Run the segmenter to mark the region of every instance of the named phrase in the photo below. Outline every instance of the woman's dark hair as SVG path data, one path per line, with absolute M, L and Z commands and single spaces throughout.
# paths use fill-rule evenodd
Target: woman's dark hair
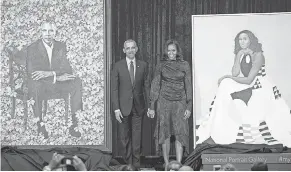
M 239 40 L 239 36 L 243 33 L 247 34 L 250 40 L 250 42 L 249 49 L 250 49 L 255 52 L 263 52 L 262 48 L 262 44 L 258 42 L 258 38 L 250 31 L 248 30 L 244 30 L 240 32 L 236 35 L 234 42 L 235 41 L 234 55 L 235 54 L 237 54 L 242 48 L 240 47 Z
M 182 51 L 180 46 L 178 42 L 175 40 L 171 39 L 167 41 L 164 46 L 164 52 L 161 60 L 163 60 L 164 61 L 169 59 L 168 56 L 168 46 L 171 45 L 175 45 L 177 50 L 176 60 L 178 61 L 182 61 L 183 59 Z

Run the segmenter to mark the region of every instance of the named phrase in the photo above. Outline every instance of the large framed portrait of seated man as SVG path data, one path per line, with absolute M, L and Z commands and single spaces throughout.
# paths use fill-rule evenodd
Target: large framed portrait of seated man
M 22 148 L 45 148 L 54 146 L 63 147 L 75 145 L 79 146 L 99 148 L 105 151 L 111 151 L 111 128 L 109 110 L 109 81 L 110 51 L 105 47 L 110 47 L 110 7 L 110 1 L 98 0 L 77 1 L 73 0 L 64 1 L 54 0 L 47 1 L 35 0 L 3 0 L 1 6 L 2 10 L 1 17 L 2 21 L 1 26 L 2 31 L 1 38 L 1 136 L 1 145 L 18 146 Z
M 260 14 L 242 14 L 220 15 L 198 15 L 192 16 L 193 75 L 194 88 L 193 86 L 194 102 L 194 125 L 196 129 L 194 133 L 194 143 L 199 144 L 205 142 L 220 144 L 242 143 L 247 144 L 282 144 L 291 148 L 291 127 L 290 123 L 291 119 L 291 79 L 290 57 L 291 37 L 291 13 L 262 13 Z

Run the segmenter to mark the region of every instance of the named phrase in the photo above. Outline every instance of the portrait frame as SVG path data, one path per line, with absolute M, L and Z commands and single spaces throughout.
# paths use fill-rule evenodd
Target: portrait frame
M 231 69 L 233 64 L 234 54 L 234 38 L 241 30 L 250 30 L 257 36 L 260 43 L 262 43 L 265 58 L 266 58 L 266 69 L 270 75 L 275 84 L 279 87 L 281 92 L 289 107 L 291 107 L 291 92 L 288 88 L 291 86 L 291 82 L 284 80 L 283 75 L 291 72 L 284 63 L 290 62 L 284 54 L 287 54 L 285 50 L 287 46 L 291 46 L 291 44 L 283 41 L 285 37 L 291 38 L 291 35 L 286 31 L 291 27 L 291 23 L 286 19 L 291 17 L 291 12 L 277 12 L 275 13 L 252 13 L 230 14 L 193 15 L 192 16 L 192 65 L 193 87 L 193 137 L 194 149 L 196 146 L 196 131 L 199 126 L 201 121 L 208 115 L 211 108 L 211 104 L 216 94 L 218 79 L 224 75 L 231 74 Z M 276 55 L 274 48 L 280 49 L 280 55 Z M 278 19 L 276 25 L 271 23 L 274 21 L 276 16 Z M 207 65 L 211 60 L 214 65 Z M 275 62 L 275 58 L 278 58 L 279 62 Z
M 91 148 L 98 149 L 105 152 L 112 152 L 112 133 L 111 114 L 110 103 L 111 105 L 110 98 L 110 72 L 112 59 L 111 56 L 112 56 L 111 47 L 112 42 L 111 41 L 111 33 L 112 35 L 111 28 L 111 0 L 102 0 L 103 4 L 103 64 L 102 64 L 104 72 L 103 80 L 104 82 L 104 95 L 103 93 L 104 99 L 104 114 L 103 135 L 104 139 L 103 144 L 95 145 L 15 145 L 1 144 L 2 147 L 7 146 L 12 146 L 16 147 L 20 149 L 47 149 L 57 147 L 63 148 L 78 147 Z M 96 4 L 98 1 L 96 0 Z M 3 111 L 1 111 L 2 115 Z

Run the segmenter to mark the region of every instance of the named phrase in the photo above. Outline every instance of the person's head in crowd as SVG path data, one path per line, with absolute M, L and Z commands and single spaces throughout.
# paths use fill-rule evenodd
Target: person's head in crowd
M 170 163 L 166 166 L 165 171 L 178 171 L 182 166 L 182 164 L 180 162 L 176 161 L 170 161 L 172 162 L 168 162 Z
M 257 162 L 253 164 L 251 168 L 251 171 L 268 171 L 268 167 L 266 163 L 264 162 Z
M 43 168 L 43 171 L 87 171 L 86 167 L 82 160 L 78 157 L 76 155 L 71 157 L 67 157 L 61 154 L 54 153 L 51 160 L 50 161 L 48 165 Z
M 134 166 L 130 164 L 128 165 L 122 165 L 117 168 L 116 171 L 138 171 L 138 169 Z
M 228 164 L 223 165 L 221 169 L 221 171 L 237 171 L 237 170 L 233 164 L 228 163 Z
M 184 165 L 177 171 L 194 171 L 193 168 L 192 168 L 189 166 L 184 166 Z

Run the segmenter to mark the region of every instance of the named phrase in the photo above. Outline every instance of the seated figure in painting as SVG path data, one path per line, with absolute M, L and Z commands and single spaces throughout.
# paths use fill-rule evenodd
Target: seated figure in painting
M 272 83 L 265 69 L 265 58 L 263 54 L 262 45 L 251 31 L 247 30 L 243 30 L 236 35 L 235 40 L 235 47 L 234 51 L 235 57 L 234 64 L 232 70 L 232 75 L 225 75 L 218 80 L 219 87 L 215 97 L 211 104 L 210 113 L 206 120 L 202 121 L 197 131 L 198 141 L 197 143 L 201 143 L 210 137 L 218 144 L 242 143 L 251 144 L 282 144 L 291 148 L 291 127 L 290 123 L 291 119 L 290 109 L 283 98 L 276 85 Z
M 45 128 L 45 126 L 40 124 L 43 122 L 42 115 L 42 100 L 43 100 L 50 95 L 55 94 L 61 94 L 63 93 L 70 94 L 70 99 L 72 118 L 73 125 L 69 128 L 69 134 L 75 137 L 80 137 L 81 133 L 78 131 L 74 131 L 78 124 L 76 113 L 78 110 L 82 110 L 82 83 L 81 79 L 74 75 L 69 61 L 67 58 L 67 53 L 66 44 L 62 42 L 57 41 L 54 39 L 56 34 L 57 28 L 54 22 L 50 21 L 44 21 L 40 27 L 42 38 L 36 41 L 27 47 L 22 49 L 21 51 L 13 50 L 13 53 L 15 57 L 15 62 L 22 65 L 26 65 L 28 69 L 28 95 L 33 98 L 35 102 L 33 108 L 35 116 L 41 118 L 37 124 L 39 133 L 43 133 L 45 138 L 48 138 L 48 133 Z

